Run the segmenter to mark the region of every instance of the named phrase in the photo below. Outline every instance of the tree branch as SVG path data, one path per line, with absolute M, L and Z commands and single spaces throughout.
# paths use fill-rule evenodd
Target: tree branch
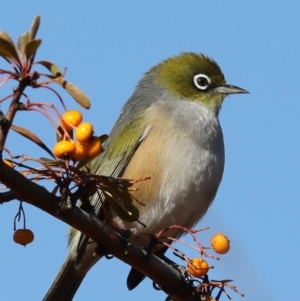
M 2 204 L 16 199 L 17 198 L 15 194 L 11 191 L 5 191 L 7 192 L 0 193 L 0 204 Z
M 19 87 L 15 90 L 6 116 L 1 112 L 1 117 L 0 138 L 0 146 L 4 147 L 5 143 L 9 130 L 14 118 L 17 111 L 18 104 L 23 93 L 25 89 L 28 84 L 29 79 L 30 78 L 26 77 L 19 82 Z M 3 150 L 4 149 L 0 148 L 0 155 L 2 155 Z
M 95 216 L 84 211 L 76 207 L 65 215 L 59 210 L 60 198 L 47 191 L 44 187 L 32 182 L 13 169 L 9 167 L 0 159 L 0 181 L 13 191 L 16 198 L 33 205 L 66 223 L 80 231 L 107 249 L 114 256 L 145 274 L 161 287 L 174 301 L 189 301 L 198 300 L 200 297 L 193 294 L 193 287 L 181 277 L 177 270 L 154 255 L 145 251 L 144 249 L 129 242 L 116 231 L 104 223 Z

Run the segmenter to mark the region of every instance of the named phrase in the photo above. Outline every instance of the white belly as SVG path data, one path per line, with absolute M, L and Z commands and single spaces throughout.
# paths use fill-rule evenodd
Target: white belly
M 124 173 L 124 178 L 138 178 L 142 176 L 150 176 L 151 180 L 140 183 L 138 192 L 133 195 L 146 205 L 138 206 L 140 214 L 139 220 L 146 225 L 146 229 L 137 223 L 127 223 L 117 218 L 116 221 L 123 227 L 127 229 L 135 227 L 140 232 L 154 234 L 172 225 L 180 225 L 191 229 L 204 215 L 215 196 L 222 177 L 224 165 L 224 149 L 222 132 L 217 117 L 205 108 L 192 104 L 193 115 L 184 128 L 177 123 L 177 116 L 172 121 L 161 124 L 154 120 L 159 117 L 159 113 L 154 109 L 148 121 L 152 124 L 149 128 L 142 143 Z M 172 236 L 180 236 L 182 231 L 173 231 Z M 160 139 L 152 138 L 153 137 L 160 137 Z

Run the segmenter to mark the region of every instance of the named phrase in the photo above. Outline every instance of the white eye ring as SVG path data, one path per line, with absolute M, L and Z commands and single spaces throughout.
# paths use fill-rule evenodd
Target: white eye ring
M 194 76 L 193 80 L 196 87 L 201 90 L 206 90 L 211 82 L 211 80 L 207 75 L 203 74 L 198 74 Z

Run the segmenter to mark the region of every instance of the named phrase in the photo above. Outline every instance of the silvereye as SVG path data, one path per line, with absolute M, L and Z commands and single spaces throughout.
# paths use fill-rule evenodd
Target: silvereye
M 194 53 L 183 53 L 170 58 L 151 68 L 141 79 L 132 95 L 124 106 L 112 130 L 106 145 L 106 151 L 92 162 L 92 172 L 101 175 L 138 179 L 142 176 L 150 176 L 151 180 L 139 182 L 133 196 L 146 206 L 135 203 L 139 210 L 141 223 L 124 221 L 112 213 L 112 220 L 123 229 L 134 229 L 139 232 L 154 234 L 172 225 L 180 225 L 191 229 L 203 216 L 214 199 L 223 174 L 224 164 L 224 149 L 223 136 L 218 117 L 223 100 L 228 94 L 247 93 L 246 90 L 226 83 L 222 71 L 215 61 L 202 54 Z M 72 300 L 80 284 L 88 271 L 100 258 L 91 256 L 95 252 L 96 242 L 82 244 L 83 238 L 81 233 L 74 229 L 70 238 L 70 253 L 53 284 L 43 301 Z M 132 270 L 127 281 L 129 289 L 134 288 L 142 279 L 138 271 Z M 103 200 L 99 200 L 99 194 L 95 194 L 91 201 L 96 209 L 101 207 Z M 147 245 L 149 236 L 144 235 L 133 242 L 143 246 Z M 181 236 L 182 231 L 178 229 L 167 234 L 177 238 Z

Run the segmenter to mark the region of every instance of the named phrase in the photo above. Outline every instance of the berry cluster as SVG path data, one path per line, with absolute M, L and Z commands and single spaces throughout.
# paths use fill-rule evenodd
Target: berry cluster
M 74 141 L 69 137 L 72 135 L 64 136 L 63 140 L 56 143 L 53 149 L 53 152 L 56 157 L 60 159 L 71 159 L 76 162 L 83 160 L 87 156 L 90 158 L 94 158 L 99 155 L 102 151 L 102 147 L 101 142 L 99 138 L 93 135 L 93 125 L 88 122 L 82 122 L 82 115 L 79 111 L 75 110 L 65 112 L 62 116 L 61 121 L 61 127 L 70 134 L 75 128 L 75 135 L 76 141 Z

